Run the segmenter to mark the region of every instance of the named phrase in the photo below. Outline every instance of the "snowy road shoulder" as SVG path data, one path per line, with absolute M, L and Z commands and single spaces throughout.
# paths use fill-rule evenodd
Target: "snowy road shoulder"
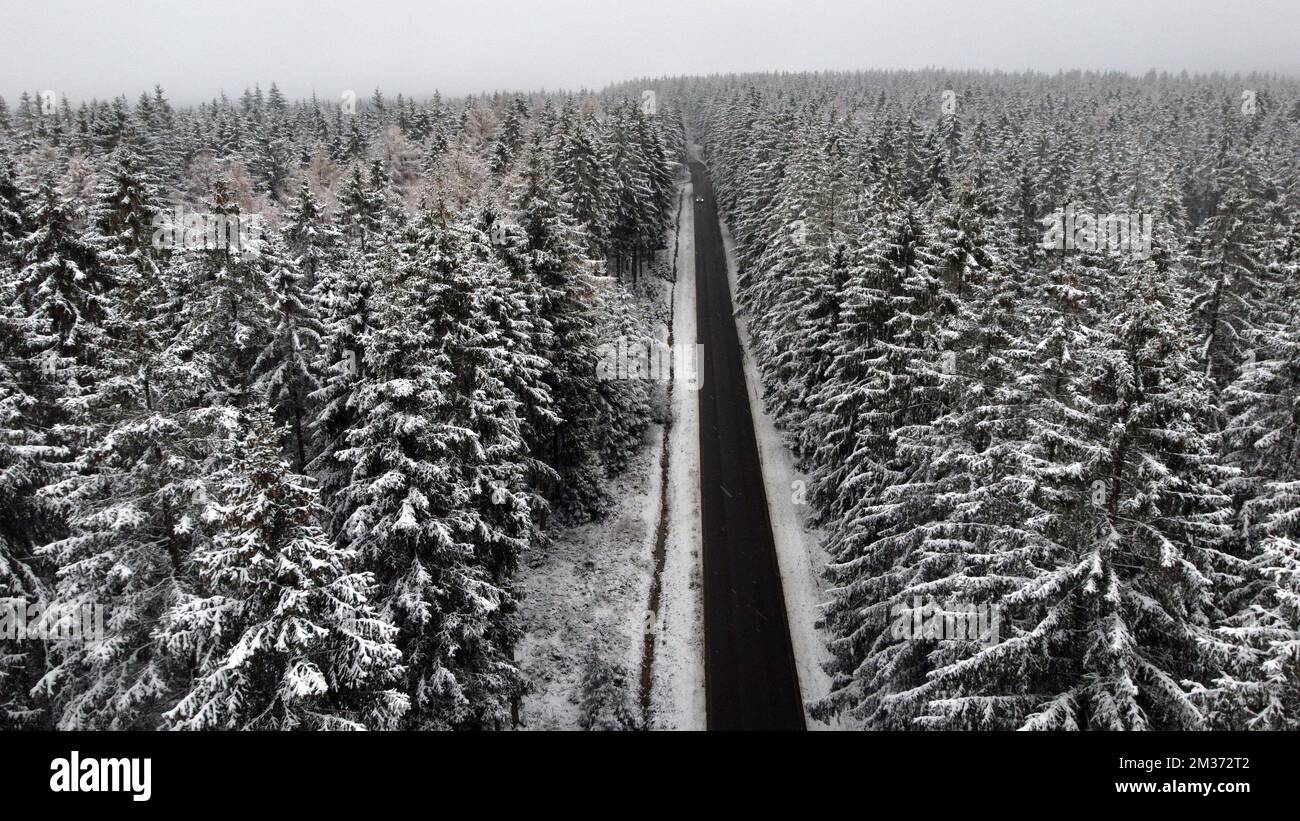
M 656 628 L 657 648 L 653 692 L 654 728 L 703 730 L 706 726 L 702 581 L 701 513 L 699 487 L 699 405 L 697 392 L 679 380 L 673 393 L 672 424 L 668 439 L 670 466 L 667 491 L 669 507 L 666 560 L 663 572 L 663 596 Z M 689 207 L 694 195 L 687 174 L 679 184 L 679 200 L 687 205 L 681 208 L 676 236 L 669 239 L 676 242 L 676 287 L 674 291 L 674 345 L 692 345 L 696 339 L 694 209 Z

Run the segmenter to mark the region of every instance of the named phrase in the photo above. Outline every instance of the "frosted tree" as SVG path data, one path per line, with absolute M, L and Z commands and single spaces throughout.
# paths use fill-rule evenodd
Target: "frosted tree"
M 630 692 L 630 678 L 621 664 L 604 659 L 593 649 L 584 657 L 581 687 L 582 693 L 578 726 L 585 731 L 625 731 L 638 729 L 641 725 Z
M 1259 303 L 1263 295 L 1264 264 L 1261 260 L 1263 215 L 1258 203 L 1251 195 L 1248 181 L 1237 177 L 1225 193 L 1215 212 L 1200 228 L 1195 239 L 1195 247 L 1200 265 L 1201 285 L 1195 295 L 1192 307 L 1198 317 L 1202 344 L 1202 356 L 1207 373 L 1221 386 L 1231 375 L 1245 353 L 1246 341 L 1259 319 Z
M 756 344 L 763 350 L 762 369 L 770 405 L 780 424 L 789 432 L 792 445 L 801 456 L 812 453 L 817 444 L 807 422 L 813 410 L 812 396 L 831 365 L 830 344 L 840 321 L 842 294 L 856 249 L 851 238 L 859 226 L 852 222 L 844 201 L 843 135 L 837 122 L 808 123 L 787 169 L 773 170 L 780 182 L 766 178 L 752 183 L 760 190 L 768 184 L 776 185 L 776 200 L 769 209 L 775 219 L 761 220 L 744 229 L 760 236 L 768 231 L 762 252 L 755 258 L 747 275 L 744 302 L 749 311 Z
M 545 174 L 540 153 L 534 151 L 529 161 L 525 187 L 519 206 L 530 267 L 541 288 L 538 315 L 551 331 L 542 355 L 552 364 L 545 377 L 559 418 L 547 432 L 548 442 L 540 454 L 560 475 L 560 513 L 580 517 L 601 509 L 605 502 L 599 456 L 597 401 L 600 391 L 596 379 L 598 318 L 591 300 L 595 289 L 591 263 L 585 258 L 583 233 L 573 227 L 553 181 Z
M 1261 323 L 1235 380 L 1222 393 L 1228 421 L 1224 431 L 1233 464 L 1242 471 L 1232 486 L 1242 498 L 1236 534 L 1251 565 L 1246 584 L 1231 590 L 1226 603 L 1231 609 L 1220 629 L 1226 640 L 1243 646 L 1240 653 L 1229 656 L 1226 673 L 1200 692 L 1217 726 L 1230 728 L 1293 729 L 1300 725 L 1300 690 L 1296 687 L 1300 640 L 1300 442 L 1300 425 L 1293 410 L 1300 401 L 1300 334 L 1295 321 L 1300 304 L 1300 229 L 1279 243 L 1272 268 L 1283 288 L 1275 313 Z
M 17 243 L 18 252 L 26 264 L 5 282 L 4 298 L 14 309 L 5 318 L 15 321 L 19 338 L 10 349 L 11 365 L 26 376 L 1 389 L 7 392 L 13 444 L 46 446 L 42 458 L 45 469 L 56 475 L 85 443 L 93 420 L 83 405 L 108 351 L 106 328 L 115 322 L 115 312 L 107 294 L 114 282 L 97 245 L 81 234 L 76 206 L 58 192 L 49 175 L 40 184 L 31 207 L 30 231 Z
M 198 573 L 194 593 L 178 598 L 161 618 L 155 637 L 161 649 L 174 656 L 194 659 L 198 672 L 181 699 L 164 716 L 167 726 L 182 729 L 385 729 L 395 726 L 408 707 L 405 696 L 390 688 L 402 672 L 400 654 L 393 642 L 397 629 L 382 618 L 370 600 L 375 586 L 369 573 L 355 571 L 356 554 L 333 545 L 317 524 L 317 493 L 306 478 L 291 472 L 283 458 L 269 410 L 255 405 L 241 415 L 238 446 L 232 466 L 221 474 L 205 516 L 212 535 L 192 557 Z
M 1251 577 L 1257 581 L 1254 592 L 1242 607 L 1223 620 L 1217 630 L 1222 650 L 1222 674 L 1192 691 L 1194 700 L 1203 708 L 1212 727 L 1226 729 L 1293 730 L 1300 726 L 1300 668 L 1296 659 L 1300 658 L 1300 544 L 1289 534 L 1295 534 L 1295 522 L 1300 519 L 1300 496 L 1293 483 L 1276 488 L 1272 502 L 1287 501 L 1292 507 L 1276 511 L 1266 525 L 1279 533 L 1265 537 L 1250 564 Z
M 286 210 L 282 235 L 296 266 L 304 275 L 304 288 L 311 290 L 324 270 L 334 262 L 341 242 L 341 234 L 326 218 L 308 180 L 304 178 L 294 199 Z
M 358 252 L 348 252 L 335 267 L 326 271 L 313 288 L 313 300 L 318 305 L 323 329 L 315 370 L 320 376 L 320 386 L 308 396 L 314 408 L 310 425 L 314 447 L 309 469 L 319 482 L 326 506 L 331 510 L 330 531 L 337 536 L 346 513 L 339 493 L 349 484 L 350 465 L 341 455 L 347 448 L 347 435 L 357 420 L 356 392 L 365 373 L 364 344 L 368 336 L 377 326 L 376 289 L 387 271 L 390 280 L 396 254 L 362 255 Z
M 288 194 L 285 190 L 297 161 L 291 139 L 283 130 L 283 109 L 277 113 L 274 109 L 268 114 L 256 117 L 251 125 L 248 164 L 261 188 L 274 201 L 281 201 Z
M 137 277 L 152 273 L 154 220 L 160 208 L 156 182 L 148 170 L 147 159 L 140 153 L 133 135 L 121 142 L 110 157 L 108 172 L 99 180 L 95 204 L 88 217 L 97 233 L 102 237 L 105 262 L 119 271 L 119 278 L 130 273 Z
M 548 436 L 560 421 L 547 379 L 553 366 L 545 354 L 552 349 L 552 329 L 548 319 L 540 314 L 545 298 L 537 272 L 531 267 L 526 234 L 521 226 L 509 223 L 497 205 L 489 205 L 480 210 L 473 226 L 476 230 L 465 235 L 467 250 L 474 258 L 474 270 L 481 272 L 483 292 L 482 309 L 495 325 L 497 344 L 506 360 L 502 372 L 503 385 L 519 400 L 520 432 L 526 444 L 535 478 L 532 483 L 539 487 L 548 486 L 557 478 L 544 460 Z
M 160 335 L 127 330 L 123 336 L 137 344 L 112 348 L 113 354 L 99 367 L 93 389 L 80 400 L 93 420 L 93 435 L 70 466 L 67 475 L 43 489 L 42 497 L 67 523 L 68 535 L 43 545 L 39 552 L 60 569 L 54 600 L 69 611 L 96 605 L 104 607 L 106 634 L 101 641 L 56 643 L 51 650 L 52 664 L 40 685 L 59 727 L 70 729 L 155 729 L 188 671 L 184 665 L 160 653 L 151 633 L 158 621 L 186 589 L 191 579 L 189 556 L 202 534 L 201 515 L 207 503 L 208 476 L 221 466 L 223 432 L 230 420 L 225 410 L 205 406 L 212 377 L 203 364 L 164 346 Z M 156 317 L 142 317 L 136 323 L 157 322 Z
M 661 175 L 667 173 L 667 165 L 657 137 L 638 107 L 626 101 L 615 109 L 608 125 L 609 162 L 617 179 L 611 213 L 611 234 L 618 272 L 622 273 L 625 261 L 631 264 L 633 283 L 637 280 L 642 255 L 656 246 L 664 228 L 668 189 Z
M 21 260 L 17 244 L 27 231 L 26 199 L 16 172 L 13 161 L 7 152 L 0 145 L 0 261 L 17 266 Z
M 488 549 L 499 542 L 496 527 L 482 516 L 482 506 L 494 496 L 510 506 L 517 504 L 513 489 L 486 487 L 485 442 L 457 416 L 465 401 L 444 340 L 457 303 L 471 297 L 451 290 L 434 255 L 423 275 L 395 282 L 378 314 L 376 329 L 365 337 L 364 370 L 354 395 L 358 423 L 347 435 L 348 448 L 338 454 L 351 465 L 350 483 L 342 494 L 347 515 L 343 529 L 345 543 L 360 554 L 364 567 L 376 573 L 383 612 L 400 630 L 398 641 L 407 669 L 403 687 L 412 702 L 405 726 L 424 728 L 500 727 L 508 720 L 523 683 L 510 657 L 515 635 L 512 594 L 493 580 Z
M 1294 418 L 1293 409 L 1300 394 L 1300 335 L 1294 322 L 1300 311 L 1300 227 L 1293 235 L 1279 244 L 1272 270 L 1281 289 L 1271 311 L 1259 317 L 1258 326 L 1243 341 L 1246 349 L 1235 379 L 1223 391 L 1222 402 L 1227 418 L 1224 435 L 1231 461 L 1244 475 L 1233 484 L 1248 502 L 1260 496 L 1263 484 L 1300 478 L 1296 465 L 1300 455 L 1300 423 Z
M 110 610 L 107 639 L 90 644 L 55 643 L 50 652 L 50 670 L 38 688 L 51 704 L 55 722 L 62 727 L 155 727 L 156 710 L 168 691 L 168 671 L 157 665 L 147 631 L 179 581 L 191 531 L 186 517 L 209 453 L 201 441 L 212 421 L 172 414 L 188 408 L 198 376 L 187 364 L 161 356 L 168 335 L 155 310 L 167 301 L 151 261 L 153 190 L 144 162 L 131 143 L 119 143 L 91 210 L 89 230 L 82 234 L 79 218 L 47 191 L 37 229 L 28 240 L 30 297 L 29 344 L 53 343 L 41 359 L 51 385 L 47 417 L 65 420 L 59 429 L 70 458 L 37 498 L 57 513 L 64 527 L 39 534 L 41 555 L 60 570 L 53 592 L 53 603 L 70 610 L 95 603 Z
M 524 122 L 527 117 L 527 110 L 522 98 L 515 97 L 509 105 L 500 126 L 493 140 L 489 155 L 489 164 L 493 174 L 502 175 L 511 168 L 523 144 L 523 135 Z
M 272 303 L 268 288 L 270 284 L 258 252 L 262 242 L 260 230 L 246 231 L 252 242 L 213 241 L 212 233 L 196 238 L 187 225 L 185 247 L 173 255 L 170 276 L 176 308 L 178 356 L 205 360 L 212 377 L 212 404 L 241 404 L 252 388 L 257 357 L 268 343 L 271 325 L 266 308 Z M 241 213 L 228 176 L 217 177 L 206 206 L 208 215 L 220 219 L 218 231 L 237 224 L 243 234 L 246 221 L 256 217 Z
M 303 275 L 278 239 L 272 239 L 261 248 L 259 261 L 267 280 L 264 291 L 268 300 L 262 311 L 271 324 L 268 341 L 258 354 L 253 366 L 256 377 L 254 389 L 274 410 L 278 421 L 288 427 L 287 449 L 296 473 L 304 472 L 310 450 L 310 416 L 309 397 L 319 384 L 316 365 L 322 330 L 315 303 L 304 287 Z
M 28 317 L 33 332 L 49 339 L 48 352 L 72 366 L 87 366 L 93 363 L 102 340 L 101 327 L 108 315 L 104 294 L 112 282 L 99 250 L 81 235 L 75 205 L 60 194 L 52 177 L 47 174 L 34 194 L 28 233 L 18 242 L 18 253 L 27 264 L 16 273 L 15 297 Z
M 477 447 L 458 456 L 464 485 L 471 489 L 481 523 L 474 537 L 481 558 L 492 572 L 494 582 L 504 585 L 515 568 L 518 557 L 539 535 L 531 514 L 541 506 L 533 496 L 533 482 L 547 476 L 529 453 L 525 433 L 523 403 L 538 394 L 520 396 L 511 389 L 533 387 L 520 380 L 529 378 L 538 389 L 544 360 L 528 353 L 528 340 L 519 337 L 519 328 L 501 324 L 523 312 L 524 306 L 500 267 L 476 257 L 473 246 L 481 234 L 458 225 L 444 226 L 434 212 L 425 212 L 418 224 L 420 232 L 413 255 L 414 275 L 424 277 L 425 298 L 429 300 L 428 331 L 439 341 L 440 355 L 455 376 L 455 391 L 449 395 L 448 421 L 474 434 Z
M 355 163 L 339 195 L 338 228 L 344 235 L 359 245 L 363 252 L 371 250 L 382 232 L 385 201 L 382 189 L 377 189 L 363 174 L 360 164 Z
M 891 431 L 913 420 L 926 404 L 910 393 L 915 376 L 908 363 L 926 343 L 923 326 L 935 286 L 928 228 L 915 206 L 885 193 L 881 212 L 867 229 L 868 240 L 843 289 L 841 319 L 830 347 L 832 358 L 827 375 L 812 404 L 819 409 L 810 421 L 817 446 L 814 456 L 813 495 L 829 503 L 827 513 L 837 516 L 840 505 L 868 495 L 876 483 L 889 481 L 892 455 Z
M 645 379 L 605 379 L 597 379 L 598 394 L 595 411 L 599 420 L 597 446 L 608 474 L 615 474 L 625 469 L 630 459 L 640 448 L 649 414 L 649 381 Z M 604 319 L 597 334 L 607 345 L 618 339 L 638 344 L 654 338 L 648 322 L 628 292 L 615 282 L 601 289 L 595 294 L 597 313 Z
M 583 229 L 588 249 L 598 253 L 607 252 L 612 226 L 616 179 L 610 166 L 604 145 L 600 141 L 593 123 L 583 120 L 571 105 L 566 104 L 561 116 L 552 151 L 556 183 L 568 202 L 572 217 Z
M 37 556 L 34 548 L 57 533 L 59 522 L 52 509 L 35 491 L 53 477 L 55 467 L 66 456 L 62 448 L 48 444 L 38 421 L 45 416 L 41 410 L 42 384 L 46 378 L 29 348 L 24 317 L 10 301 L 12 294 L 12 272 L 0 268 L 4 291 L 0 303 L 0 504 L 7 513 L 0 521 L 0 600 L 17 599 L 24 605 L 47 601 L 51 567 Z M 40 644 L 5 642 L 0 647 L 0 728 L 31 726 L 41 720 L 41 712 L 27 695 L 44 669 L 44 655 Z
M 1215 648 L 1208 624 L 1218 615 L 1216 592 L 1234 579 L 1239 566 L 1220 548 L 1227 533 L 1227 499 L 1216 489 L 1224 479 L 1201 413 L 1205 386 L 1194 356 L 1193 333 L 1171 256 L 1159 248 L 1151 259 L 1123 261 L 1115 299 L 1095 331 L 1100 337 L 1070 350 L 1070 364 L 1046 350 L 1056 364 L 1037 382 L 1040 406 L 1029 425 L 1029 437 L 1042 461 L 1035 470 L 1042 478 L 1045 536 L 1063 549 L 1035 557 L 1038 577 L 1001 600 L 1003 608 L 1020 619 L 1023 632 L 988 652 L 989 663 L 1013 663 L 1017 653 L 1059 660 L 1059 669 L 1039 665 L 1054 695 L 1042 696 L 1022 725 L 1029 728 L 1186 729 L 1204 726 L 1204 717 L 1184 691 L 1183 684 L 1218 667 L 1223 648 Z M 1093 296 L 1075 296 L 1080 283 L 1056 291 L 1055 307 L 1077 317 Z M 1073 334 L 1079 342 L 1087 338 L 1089 325 L 1079 324 Z
M 921 342 L 910 362 L 914 401 L 930 410 L 895 428 L 892 468 L 897 478 L 875 491 L 856 495 L 831 537 L 840 560 L 829 571 L 838 582 L 829 616 L 846 637 L 834 642 L 836 680 L 831 694 L 814 708 L 821 716 L 844 712 L 874 727 L 912 728 L 942 687 L 926 677 L 962 658 L 992 631 L 990 621 L 966 618 L 990 611 L 1002 596 L 1027 580 L 1028 558 L 1044 541 L 1030 524 L 1039 508 L 1025 456 L 1023 411 L 1030 397 L 1019 385 L 1015 348 L 1020 333 L 1018 293 L 1007 269 L 987 255 L 972 255 L 966 242 L 981 232 L 970 224 L 966 230 L 941 229 L 934 242 L 935 276 L 948 284 L 939 289 L 920 278 L 911 286 L 928 316 L 908 322 L 909 335 Z M 964 607 L 952 623 L 963 628 L 945 636 L 898 629 L 948 607 Z M 996 218 L 983 222 L 985 232 L 997 230 Z M 979 682 L 962 681 L 967 689 L 977 689 Z M 985 718 L 998 710 L 985 706 Z

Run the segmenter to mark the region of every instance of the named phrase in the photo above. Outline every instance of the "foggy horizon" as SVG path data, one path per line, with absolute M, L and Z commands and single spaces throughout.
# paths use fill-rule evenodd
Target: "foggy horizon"
M 335 99 L 346 88 L 366 99 L 376 87 L 387 95 L 460 97 L 494 92 L 591 91 L 634 79 L 758 72 L 897 70 L 1099 72 L 1300 76 L 1300 57 L 1286 41 L 1300 26 L 1300 5 L 1266 1 L 1243 4 L 1162 0 L 1140 6 L 1105 0 L 1071 8 L 1015 0 L 974 4 L 866 2 L 715 2 L 704 6 L 673 0 L 645 8 L 597 8 L 572 0 L 547 5 L 492 1 L 475 4 L 381 2 L 361 7 L 332 0 L 317 5 L 281 0 L 235 10 L 154 2 L 112 3 L 93 22 L 72 3 L 60 1 L 10 11 L 11 24 L 0 35 L 0 95 L 13 102 L 21 93 L 50 89 L 73 102 L 135 96 L 160 84 L 174 104 L 191 105 L 275 83 L 289 99 Z

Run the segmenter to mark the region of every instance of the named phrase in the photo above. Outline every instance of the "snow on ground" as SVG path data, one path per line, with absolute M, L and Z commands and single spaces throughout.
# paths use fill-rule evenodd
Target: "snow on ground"
M 761 382 L 752 354 L 747 315 L 737 312 L 736 321 L 743 353 L 745 373 L 779 567 L 794 655 L 809 729 L 827 729 L 836 726 L 816 721 L 807 712 L 807 704 L 823 697 L 829 692 L 831 681 L 823 666 L 830 658 L 825 636 L 816 626 L 821 604 L 829 599 L 821 573 L 827 562 L 827 556 L 822 547 L 822 533 L 807 524 L 809 510 L 806 500 L 807 478 L 795 468 L 793 458 L 766 409 Z M 737 268 L 734 241 L 723 219 L 721 227 L 726 255 L 729 281 L 734 303 L 737 290 Z M 700 158 L 699 145 L 691 144 L 691 157 Z
M 622 667 L 626 700 L 636 709 L 644 618 L 652 568 L 651 556 L 659 494 L 658 443 L 662 438 L 659 424 L 647 430 L 647 444 L 622 474 L 613 480 L 610 492 L 615 501 L 607 516 L 600 521 L 555 531 L 551 546 L 528 555 L 519 576 L 524 593 L 520 609 L 526 635 L 518 647 L 518 661 L 534 690 L 525 698 L 522 718 L 525 730 L 578 729 L 588 653 Z
M 656 658 L 652 696 L 655 729 L 706 729 L 702 579 L 702 559 L 699 460 L 699 404 L 697 392 L 688 388 L 686 380 L 678 379 L 673 393 L 672 424 L 669 435 L 670 472 L 668 478 L 669 507 L 666 560 L 662 577 L 663 591 L 656 632 Z M 693 189 L 687 173 L 679 185 L 680 223 L 677 235 L 676 289 L 674 299 L 674 344 L 693 346 L 696 342 L 696 305 Z M 693 359 L 697 371 L 702 363 Z
M 673 392 L 668 438 L 668 515 L 659 609 L 655 619 L 648 615 L 661 496 L 661 458 L 665 438 L 661 423 L 648 427 L 644 447 L 609 487 L 614 504 L 603 520 L 553 532 L 551 545 L 527 555 L 520 579 L 523 596 L 520 608 L 525 634 L 518 648 L 518 662 L 534 688 L 524 701 L 522 724 L 529 730 L 576 729 L 580 726 L 585 677 L 594 658 L 615 674 L 610 685 L 641 726 L 640 681 L 646 634 L 652 629 L 655 645 L 649 716 L 651 729 L 704 729 L 705 722 L 698 469 L 698 403 L 696 394 L 678 381 Z M 677 249 L 677 283 L 663 282 L 664 302 L 673 296 L 674 343 L 695 342 L 693 208 L 681 208 L 682 226 L 667 237 L 667 249 Z M 687 176 L 679 180 L 678 201 L 692 202 Z

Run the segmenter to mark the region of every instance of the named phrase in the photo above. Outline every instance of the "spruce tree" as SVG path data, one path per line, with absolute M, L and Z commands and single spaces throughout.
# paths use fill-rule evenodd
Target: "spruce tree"
M 198 570 L 194 593 L 180 597 L 161 618 L 155 639 L 166 653 L 195 660 L 198 673 L 178 703 L 164 715 L 168 727 L 184 729 L 384 729 L 394 727 L 409 705 L 404 696 L 389 687 L 402 673 L 400 654 L 392 642 L 397 630 L 379 615 L 371 601 L 374 584 L 370 574 L 355 571 L 356 553 L 333 545 L 317 524 L 317 493 L 305 477 L 291 472 L 283 457 L 269 410 L 255 405 L 241 414 L 234 461 L 214 485 L 214 498 L 205 516 L 212 534 L 192 558 Z
M 261 250 L 259 260 L 267 280 L 264 291 L 268 300 L 262 311 L 271 324 L 270 333 L 253 366 L 256 377 L 254 389 L 275 411 L 277 421 L 287 428 L 286 450 L 296 473 L 304 472 L 311 450 L 309 396 L 320 386 L 316 365 L 322 330 L 315 303 L 306 289 L 296 259 L 290 259 L 279 238 L 267 242 Z
M 403 685 L 412 706 L 404 725 L 420 729 L 504 727 L 523 684 L 510 655 L 517 633 L 512 592 L 493 577 L 494 550 L 513 550 L 517 537 L 483 515 L 495 496 L 504 511 L 522 511 L 515 488 L 491 486 L 490 444 L 463 423 L 463 404 L 473 399 L 460 391 L 474 388 L 454 371 L 445 339 L 469 295 L 455 292 L 443 273 L 459 260 L 439 261 L 435 249 L 421 260 L 423 275 L 407 277 L 397 270 L 397 281 L 385 283 L 387 292 L 374 331 L 366 336 L 363 369 L 354 398 L 358 423 L 346 434 L 349 447 L 338 455 L 351 465 L 350 483 L 343 492 L 345 543 L 360 554 L 364 567 L 376 573 L 382 610 L 400 630 L 397 641 L 407 669 Z M 516 518 L 510 528 L 526 524 Z

